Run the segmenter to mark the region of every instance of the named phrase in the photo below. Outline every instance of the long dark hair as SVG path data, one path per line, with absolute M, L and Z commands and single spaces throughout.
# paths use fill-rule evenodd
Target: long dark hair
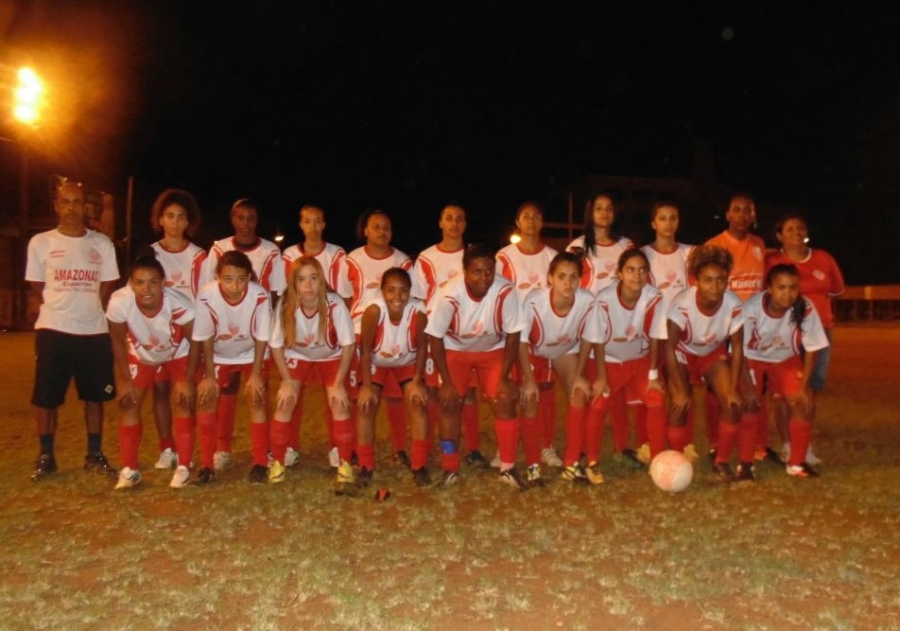
M 594 207 L 597 199 L 601 197 L 606 197 L 614 205 L 612 196 L 607 191 L 601 191 L 588 198 L 585 208 L 583 234 L 584 238 L 584 256 L 592 256 L 595 254 L 596 240 L 593 215 Z M 611 229 L 610 237 L 617 240 Z
M 798 268 L 792 264 L 782 263 L 775 265 L 767 271 L 765 278 L 765 285 L 767 288 L 771 286 L 776 276 L 783 274 L 791 275 L 799 279 L 800 274 Z M 806 310 L 806 301 L 804 297 L 798 293 L 798 299 L 790 306 L 791 315 L 791 319 L 798 329 L 800 328 L 804 319 Z

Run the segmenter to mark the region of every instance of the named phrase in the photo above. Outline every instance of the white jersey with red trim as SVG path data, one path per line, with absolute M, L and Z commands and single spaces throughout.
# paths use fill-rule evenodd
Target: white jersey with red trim
M 667 338 L 666 317 L 662 304 L 662 294 L 658 289 L 650 285 L 645 285 L 634 306 L 629 308 L 623 304 L 621 297 L 621 285 L 617 283 L 602 290 L 597 297 L 597 315 L 600 343 L 604 344 L 605 359 L 606 363 L 621 363 L 648 356 L 651 339 L 663 340 Z
M 779 363 L 800 354 L 801 347 L 807 351 L 817 351 L 827 347 L 829 343 L 819 316 L 811 302 L 805 298 L 801 298 L 804 302 L 804 312 L 801 327 L 797 327 L 789 310 L 780 317 L 772 316 L 767 308 L 769 292 L 763 292 L 750 297 L 743 305 L 745 356 L 749 359 L 773 363 Z
M 168 250 L 159 242 L 155 242 L 151 246 L 155 253 L 157 259 L 165 270 L 165 286 L 174 289 L 193 300 L 201 287 L 212 279 L 205 264 L 207 257 L 206 251 L 190 241 L 178 252 Z
M 694 246 L 685 244 L 677 243 L 674 251 L 665 253 L 658 250 L 652 245 L 647 245 L 640 248 L 648 258 L 650 267 L 649 271 L 650 283 L 661 291 L 665 307 L 669 305 L 674 297 L 689 286 L 689 275 L 687 269 L 687 260 Z
M 678 326 L 682 331 L 677 350 L 696 356 L 706 356 L 723 343 L 743 326 L 742 304 L 740 298 L 730 290 L 726 290 L 721 305 L 713 315 L 703 314 L 697 305 L 697 287 L 689 287 L 674 298 L 667 313 L 667 318 Z
M 391 253 L 382 258 L 375 258 L 369 255 L 364 245 L 352 251 L 347 257 L 347 274 L 338 293 L 344 296 L 348 289 L 352 299 L 350 311 L 354 326 L 355 333 L 359 335 L 361 328 L 361 319 L 366 307 L 375 299 L 381 296 L 381 281 L 383 273 L 392 267 L 399 267 L 408 271 L 412 266 L 412 261 L 406 254 L 392 247 Z
M 417 258 L 411 275 L 412 281 L 411 295 L 424 301 L 430 313 L 432 299 L 439 289 L 446 285 L 448 281 L 463 274 L 463 260 L 464 248 L 452 251 L 442 250 L 439 245 L 434 245 L 421 252 Z
M 329 360 L 341 357 L 343 347 L 356 343 L 349 311 L 343 299 L 334 292 L 328 291 L 326 295 L 327 309 L 326 313 L 325 336 L 322 340 L 319 331 L 320 314 L 318 311 L 308 316 L 298 307 L 294 314 L 295 326 L 295 340 L 294 345 L 286 348 L 280 303 L 273 321 L 269 346 L 273 348 L 284 348 L 284 353 L 287 360 L 296 359 L 313 362 Z
M 216 268 L 221 257 L 225 252 L 237 250 L 243 252 L 250 260 L 256 277 L 256 281 L 268 291 L 282 294 L 286 286 L 284 266 L 281 262 L 281 252 L 277 245 L 270 241 L 258 237 L 258 244 L 252 249 L 238 248 L 234 237 L 229 237 L 215 242 L 210 250 L 206 266 L 206 273 L 211 280 L 216 278 Z
M 388 310 L 383 298 L 377 298 L 369 306 L 378 306 L 380 313 L 372 349 L 372 362 L 375 367 L 393 367 L 406 366 L 415 363 L 420 342 L 417 338 L 416 318 L 418 313 L 425 313 L 424 303 L 417 299 L 411 298 L 405 307 L 398 324 L 394 324 L 388 315 Z
M 534 355 L 554 359 L 566 354 L 578 354 L 582 340 L 592 343 L 600 342 L 594 303 L 595 299 L 587 290 L 580 288 L 576 290 L 574 302 L 568 313 L 561 315 L 554 310 L 552 304 L 552 288 L 547 287 L 532 290 L 525 298 L 522 307 L 523 332 L 521 341 L 529 344 Z
M 117 323 L 124 323 L 127 327 L 127 340 L 129 356 L 142 364 L 153 366 L 162 364 L 172 360 L 187 356 L 190 348 L 190 342 L 184 334 L 183 326 L 195 319 L 193 302 L 187 296 L 172 288 L 164 287 L 162 303 L 158 312 L 152 316 L 147 316 L 140 310 L 131 287 L 126 285 L 113 293 L 108 304 L 106 314 L 109 321 Z
M 559 253 L 553 248 L 544 244 L 539 251 L 531 254 L 523 253 L 516 244 L 510 244 L 499 251 L 496 256 L 496 273 L 510 281 L 516 289 L 520 304 L 532 289 L 546 287 L 550 262 Z
M 109 238 L 88 228 L 82 237 L 68 237 L 55 229 L 35 235 L 29 242 L 25 276 L 26 281 L 43 283 L 42 302 L 34 329 L 49 329 L 76 335 L 91 335 L 107 333 L 108 327 L 100 297 L 101 283 L 119 278 L 115 249 Z
M 253 363 L 255 344 L 258 341 L 268 341 L 271 327 L 271 310 L 268 290 L 253 281 L 249 282 L 245 295 L 238 303 L 232 303 L 225 298 L 217 282 L 213 281 L 203 286 L 197 296 L 193 340 L 199 342 L 214 338 L 214 360 L 216 364 L 236 365 Z
M 616 281 L 616 270 L 619 258 L 623 252 L 634 247 L 633 241 L 625 237 L 619 238 L 615 243 L 607 245 L 596 244 L 592 253 L 585 250 L 584 235 L 573 240 L 565 250 L 569 252 L 581 251 L 584 253 L 581 286 L 587 289 L 595 296 L 603 289 Z
M 460 276 L 447 284 L 435 297 L 426 331 L 430 336 L 443 338 L 446 349 L 458 351 L 481 352 L 504 348 L 506 334 L 520 332 L 523 328 L 517 297 L 513 285 L 505 279 L 495 276 L 493 283 L 484 296 L 478 301 L 469 294 L 464 278 Z
M 303 243 L 299 243 L 286 249 L 282 255 L 285 276 L 287 279 L 290 266 L 295 260 L 308 255 L 314 257 L 321 264 L 326 276 L 326 280 L 331 291 L 336 291 L 340 282 L 346 275 L 346 252 L 341 246 L 325 242 L 322 249 L 316 253 L 307 253 L 303 248 Z M 352 297 L 349 292 L 344 298 Z

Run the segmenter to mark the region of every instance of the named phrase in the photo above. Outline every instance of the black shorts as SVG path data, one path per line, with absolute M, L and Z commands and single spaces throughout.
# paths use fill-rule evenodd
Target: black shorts
M 74 335 L 48 329 L 37 329 L 35 341 L 36 361 L 36 373 L 31 404 L 44 409 L 53 409 L 63 404 L 70 380 L 74 377 L 79 398 L 88 402 L 103 402 L 111 400 L 115 397 L 112 350 L 109 334 L 87 335 Z

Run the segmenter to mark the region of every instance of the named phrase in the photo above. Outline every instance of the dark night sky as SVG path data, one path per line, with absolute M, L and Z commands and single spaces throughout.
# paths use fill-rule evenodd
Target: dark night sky
M 727 188 L 752 190 L 760 204 L 802 203 L 810 212 L 814 241 L 837 255 L 852 282 L 897 281 L 898 269 L 887 247 L 900 223 L 889 209 L 900 190 L 900 46 L 889 10 L 855 3 L 839 9 L 793 8 L 766 4 L 704 11 L 610 6 L 606 3 L 486 2 L 468 9 L 420 3 L 259 3 L 266 9 L 229 9 L 219 2 L 12 2 L 0 11 L 0 63 L 13 65 L 27 59 L 42 71 L 54 87 L 59 121 L 34 142 L 51 163 L 123 195 L 126 176 L 136 177 L 136 216 L 143 218 L 154 195 L 167 185 L 187 188 L 198 196 L 205 212 L 205 239 L 227 231 L 227 208 L 236 197 L 251 196 L 262 204 L 266 229 L 292 229 L 298 206 L 311 200 L 326 206 L 331 239 L 353 247 L 349 224 L 365 206 L 384 206 L 395 215 L 395 241 L 412 252 L 437 240 L 436 215 L 443 200 L 458 199 L 469 208 L 471 235 L 489 239 L 508 226 L 517 204 L 526 198 L 548 199 L 587 174 L 690 176 L 694 142 L 707 141 L 714 147 L 717 180 Z M 723 229 L 711 221 L 708 235 Z

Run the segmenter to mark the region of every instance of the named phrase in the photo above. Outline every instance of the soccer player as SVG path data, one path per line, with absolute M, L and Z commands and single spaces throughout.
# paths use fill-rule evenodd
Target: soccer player
M 280 249 L 276 244 L 257 235 L 258 215 L 258 206 L 253 200 L 242 198 L 233 203 L 230 214 L 234 236 L 216 241 L 210 250 L 206 265 L 206 274 L 209 279 L 214 279 L 222 256 L 229 251 L 239 251 L 246 255 L 251 263 L 256 282 L 269 292 L 271 304 L 275 303 L 278 295 L 282 293 L 286 284 Z M 221 392 L 219 404 L 219 435 L 217 440 L 216 469 L 224 469 L 230 466 L 237 398 L 235 393 Z
M 349 463 L 354 440 L 346 383 L 355 347 L 355 340 L 349 312 L 342 298 L 328 289 L 325 272 L 317 258 L 306 255 L 294 260 L 288 273 L 288 286 L 276 310 L 270 342 L 273 360 L 282 380 L 277 396 L 277 404 L 271 428 L 271 439 L 273 463 L 269 470 L 269 482 L 283 482 L 286 453 L 292 436 L 291 421 L 293 408 L 297 403 L 303 384 L 312 378 L 319 379 L 326 385 L 326 397 L 333 420 L 335 441 L 341 460 L 338 467 L 338 484 L 354 483 L 354 473 Z
M 517 414 L 518 389 L 509 376 L 517 357 L 522 327 L 515 291 L 508 281 L 495 276 L 495 252 L 487 246 L 477 245 L 468 247 L 463 256 L 464 274 L 445 286 L 434 303 L 426 330 L 435 365 L 441 378 L 439 395 L 443 473 L 441 484 L 448 487 L 458 481 L 460 458 L 457 447 L 459 437 L 461 404 L 473 369 L 493 412 L 501 463 L 501 480 L 520 490 L 531 488 L 515 467 L 519 430 Z
M 199 227 L 201 217 L 198 203 L 191 193 L 177 189 L 167 189 L 157 197 L 152 207 L 150 221 L 153 230 L 162 237 L 151 246 L 165 273 L 165 286 L 176 290 L 188 298 L 192 304 L 200 287 L 210 280 L 205 272 L 206 251 L 190 241 Z M 154 418 L 159 436 L 160 456 L 154 468 L 165 469 L 176 467 L 178 463 L 175 441 L 172 436 L 171 380 L 163 379 L 168 373 L 161 371 L 153 385 L 153 402 Z
M 602 435 L 602 421 L 613 397 L 621 392 L 629 405 L 645 406 L 651 459 L 666 448 L 666 417 L 664 388 L 658 371 L 660 340 L 666 339 L 666 317 L 662 309 L 662 295 L 658 289 L 649 284 L 649 262 L 642 250 L 632 249 L 621 253 L 616 272 L 619 282 L 600 291 L 597 297 L 596 309 L 600 342 L 595 347 L 594 353 L 605 361 L 597 362 L 598 370 L 594 398 L 587 419 L 585 455 L 588 463 L 586 474 L 592 483 L 602 483 L 603 477 L 599 469 L 600 443 Z M 623 450 L 621 445 L 616 445 L 617 453 Z
M 727 289 L 733 259 L 728 251 L 716 246 L 705 245 L 694 248 L 688 260 L 688 270 L 698 283 L 677 295 L 669 307 L 666 351 L 667 373 L 669 381 L 670 409 L 668 439 L 671 449 L 684 451 L 688 439 L 686 424 L 691 398 L 690 384 L 706 380 L 718 400 L 720 412 L 718 442 L 712 456 L 714 460 L 713 469 L 721 479 L 729 481 L 736 477 L 728 461 L 737 438 L 743 401 L 739 391 L 743 360 L 743 322 L 740 297 Z M 753 479 L 752 461 L 743 460 L 738 473 L 739 479 Z M 740 454 L 746 456 L 746 444 L 740 444 Z
M 204 376 L 197 389 L 197 423 L 200 442 L 201 468 L 198 474 L 198 483 L 206 484 L 214 480 L 214 470 L 224 468 L 222 460 L 216 465 L 217 436 L 223 435 L 217 425 L 226 420 L 228 413 L 233 422 L 237 394 L 243 374 L 245 399 L 250 410 L 253 465 L 248 477 L 250 483 L 262 483 L 268 480 L 268 430 L 265 401 L 267 376 L 264 363 L 270 331 L 271 312 L 269 292 L 253 280 L 253 266 L 246 254 L 233 250 L 222 253 L 216 268 L 216 280 L 204 286 L 197 295 L 193 341 L 201 342 L 204 358 Z
M 347 257 L 348 272 L 337 291 L 342 295 L 352 294 L 351 311 L 356 337 L 360 337 L 362 316 L 366 308 L 382 294 L 380 290 L 382 274 L 391 267 L 400 267 L 408 271 L 412 266 L 412 262 L 407 255 L 391 246 L 392 226 L 390 217 L 384 210 L 370 208 L 361 215 L 357 224 L 357 238 L 365 244 L 352 251 Z M 384 395 L 387 400 L 387 409 L 395 461 L 409 468 L 411 464 L 406 448 L 407 432 L 404 406 L 400 386 L 391 379 L 385 385 Z M 359 374 L 357 356 L 351 369 L 350 383 L 354 398 L 361 380 Z
M 175 428 L 178 462 L 170 484 L 171 488 L 182 488 L 188 484 L 190 463 L 194 444 L 194 421 L 191 409 L 194 401 L 194 379 L 198 356 L 197 347 L 191 340 L 194 317 L 193 302 L 181 292 L 165 286 L 165 271 L 151 249 L 147 254 L 139 257 L 131 267 L 128 285 L 113 293 L 106 311 L 115 363 L 116 387 L 120 418 L 119 433 L 119 447 L 122 466 L 115 489 L 131 488 L 142 482 L 137 462 L 142 434 L 141 407 L 146 394 L 163 374 L 169 384 L 174 380 Z
M 535 201 L 525 201 L 517 210 L 515 225 L 521 241 L 502 248 L 497 254 L 497 273 L 511 282 L 515 288 L 520 305 L 527 294 L 535 288 L 541 288 L 547 285 L 549 265 L 558 252 L 541 241 L 541 232 L 543 225 L 543 208 Z M 523 414 L 532 414 L 527 418 L 520 419 L 523 429 L 523 439 L 530 430 L 524 429 L 535 427 L 540 432 L 541 460 L 549 466 L 559 467 L 563 464 L 554 447 L 556 424 L 555 379 L 547 357 L 535 357 L 533 368 L 538 380 L 538 407 L 524 406 L 519 410 Z
M 800 293 L 801 276 L 796 266 L 790 264 L 779 263 L 770 268 L 766 276 L 766 291 L 750 298 L 743 307 L 747 386 L 752 394 L 750 412 L 758 409 L 764 381 L 768 386 L 770 394 L 777 398 L 783 397 L 791 411 L 789 429 L 790 443 L 787 470 L 788 475 L 800 477 L 818 477 L 817 473 L 805 459 L 810 441 L 812 420 L 814 416 L 814 401 L 810 383 L 815 370 L 817 353 L 828 346 L 828 340 L 818 314 L 811 301 L 804 298 Z M 754 423 L 754 415 L 750 413 L 748 423 Z
M 54 209 L 59 219 L 57 228 L 36 235 L 29 241 L 25 277 L 40 302 L 40 311 L 35 325 L 36 375 L 31 401 L 35 408 L 40 454 L 31 479 L 36 481 L 57 471 L 54 446 L 59 406 L 63 404 L 70 379 L 75 378 L 79 398 L 83 400 L 87 437 L 87 452 L 84 469 L 111 475 L 116 473 L 102 452 L 103 403 L 115 397 L 111 346 L 104 307 L 115 281 L 119 276 L 113 244 L 106 236 L 85 227 L 84 192 L 79 184 L 65 180 L 55 191 Z
M 522 307 L 523 333 L 520 340 L 521 404 L 523 411 L 520 417 L 528 483 L 533 486 L 541 485 L 541 433 L 536 420 L 539 395 L 537 369 L 548 372 L 551 367 L 559 377 L 567 397 L 565 466 L 562 477 L 575 483 L 588 482 L 584 471 L 578 463 L 584 447 L 584 434 L 591 389 L 586 377 L 586 366 L 594 345 L 599 341 L 593 295 L 579 286 L 582 272 L 582 260 L 572 253 L 562 252 L 553 257 L 548 269 L 547 287 L 535 288 L 526 295 Z
M 375 420 L 384 386 L 390 373 L 401 388 L 412 429 L 412 470 L 416 484 L 421 487 L 430 486 L 432 482 L 427 468 L 430 443 L 427 438 L 428 420 L 426 407 L 427 397 L 423 378 L 425 359 L 424 347 L 427 342 L 424 331 L 426 324 L 425 306 L 420 300 L 410 298 L 411 279 L 408 272 L 400 268 L 389 268 L 381 277 L 382 298 L 374 300 L 364 311 L 361 326 L 360 363 L 361 382 L 357 428 L 357 451 L 360 469 L 358 479 L 365 486 L 375 470 L 374 448 Z

